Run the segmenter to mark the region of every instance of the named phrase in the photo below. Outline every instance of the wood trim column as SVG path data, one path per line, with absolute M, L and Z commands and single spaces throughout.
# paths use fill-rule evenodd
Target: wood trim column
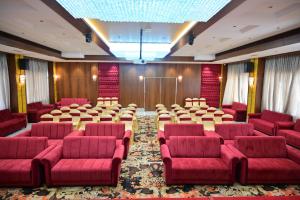
M 55 97 L 54 92 L 55 94 L 55 90 L 54 81 L 55 83 L 54 76 L 54 63 L 52 62 L 48 62 L 48 71 L 49 87 L 49 102 L 52 104 L 56 103 L 55 102 Z
M 15 55 L 13 54 L 6 54 L 7 60 L 9 77 L 10 93 L 10 108 L 12 112 L 17 112 L 19 111 L 18 98 L 18 89 L 17 84 L 16 67 L 16 62 Z
M 264 79 L 265 63 L 265 58 L 259 58 L 258 61 L 257 78 L 256 83 L 256 87 L 255 104 L 255 113 L 257 113 L 261 112 L 261 104 L 262 100 L 263 86 Z
M 223 99 L 226 85 L 227 81 L 228 66 L 227 64 L 223 64 L 221 67 L 221 76 L 222 78 L 220 84 L 221 82 L 220 87 L 220 108 L 222 108 Z

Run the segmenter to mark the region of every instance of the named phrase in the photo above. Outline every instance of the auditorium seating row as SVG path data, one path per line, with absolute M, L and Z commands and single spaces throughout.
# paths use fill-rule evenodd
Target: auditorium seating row
M 284 137 L 278 136 L 264 136 L 259 132 L 254 130 L 252 124 L 219 124 L 216 128 L 216 132 L 204 131 L 202 125 L 196 124 L 170 124 L 165 127 L 165 132 L 159 131 L 158 136 L 161 146 L 161 154 L 164 165 L 166 182 L 168 185 L 177 184 L 232 184 L 237 181 L 243 184 L 300 184 L 300 150 L 286 145 L 286 141 Z
M 45 179 L 46 186 L 73 185 L 117 185 L 120 170 L 121 160 L 127 158 L 129 147 L 130 131 L 125 131 L 125 124 L 87 124 L 87 129 L 84 131 L 73 131 L 71 123 L 38 123 L 32 125 L 32 129 L 13 137 L 0 138 L 0 186 L 39 186 Z
M 185 98 L 185 103 L 184 107 L 187 108 L 193 107 L 197 106 L 195 107 L 206 105 L 206 99 L 204 98 L 199 98 L 193 97 L 195 98 L 191 98 L 187 97 L 189 98 Z

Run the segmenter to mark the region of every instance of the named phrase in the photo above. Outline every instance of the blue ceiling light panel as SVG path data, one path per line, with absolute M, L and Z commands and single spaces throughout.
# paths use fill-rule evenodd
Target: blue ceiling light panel
M 92 18 L 107 22 L 147 22 L 170 23 L 183 23 L 187 21 L 197 21 L 206 22 L 231 1 L 229 0 L 57 0 L 70 14 L 76 18 Z

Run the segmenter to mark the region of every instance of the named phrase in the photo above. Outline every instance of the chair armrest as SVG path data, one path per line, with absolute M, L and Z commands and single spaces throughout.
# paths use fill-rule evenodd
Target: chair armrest
M 27 116 L 27 114 L 25 113 L 12 113 L 11 115 L 14 117 L 18 118 L 22 118 Z
M 131 135 L 131 131 L 129 130 L 125 131 L 125 133 L 123 139 L 123 143 L 124 145 L 128 143 L 129 143 Z
M 125 147 L 122 145 L 118 145 L 120 146 L 117 146 L 113 156 L 113 165 L 117 165 L 121 163 L 123 158 Z
M 31 134 L 31 130 L 27 130 L 25 131 L 24 131 L 14 137 L 29 137 Z
M 161 153 L 161 157 L 164 163 L 164 164 L 169 165 L 173 164 L 172 163 L 172 161 L 168 146 L 166 144 L 162 144 L 160 148 Z
M 159 141 L 161 145 L 164 144 L 166 144 L 166 139 L 165 138 L 164 131 L 160 131 L 159 129 L 158 134 L 157 136 Z
M 45 168 L 48 167 L 50 169 L 59 161 L 62 156 L 62 145 L 54 145 L 53 144 L 54 148 L 42 157 L 41 161 L 45 167 Z
M 248 113 L 249 119 L 256 118 L 261 118 L 261 115 L 263 114 L 259 113 L 249 113 L 249 115 Z
M 280 122 L 276 122 L 276 126 L 278 130 L 283 129 L 293 129 L 294 125 L 294 122 L 286 122 L 282 121 Z
M 240 160 L 247 158 L 246 156 L 237 149 L 233 146 L 235 145 L 229 144 L 226 145 L 228 149 L 232 151 L 236 157 Z
M 221 145 L 221 157 L 225 162 L 228 165 L 233 169 L 237 166 L 236 165 L 239 161 L 239 159 L 235 152 L 230 149 L 227 145 Z
M 84 131 L 81 131 L 78 130 L 74 131 L 67 135 L 66 137 L 73 136 L 84 136 Z
M 223 105 L 222 104 L 222 108 L 231 108 L 233 106 L 231 105 L 227 105 L 229 104 L 225 105 L 227 104 Z
M 224 144 L 224 140 L 223 137 L 216 133 L 217 132 L 211 131 L 204 131 L 204 135 L 207 136 L 212 137 L 216 137 L 220 139 L 220 144 Z
M 300 150 L 294 148 L 290 146 L 287 146 L 287 148 L 288 158 L 292 160 L 298 164 L 300 165 Z

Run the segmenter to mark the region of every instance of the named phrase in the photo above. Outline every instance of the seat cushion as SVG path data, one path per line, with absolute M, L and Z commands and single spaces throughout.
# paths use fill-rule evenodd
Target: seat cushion
M 52 182 L 55 184 L 73 184 L 75 185 L 80 183 L 85 184 L 98 182 L 101 183 L 110 183 L 112 175 L 112 159 L 62 159 L 52 168 L 51 173 Z
M 234 144 L 234 140 L 224 140 L 224 144 L 226 145 L 229 144 L 233 145 Z
M 231 171 L 230 170 L 223 161 L 222 159 L 218 158 L 172 158 L 172 179 L 177 180 L 199 180 L 199 182 L 204 181 L 214 180 L 223 181 L 230 180 L 231 175 Z
M 63 140 L 61 139 L 49 139 L 48 142 L 49 147 L 51 145 L 62 145 L 63 144 Z
M 291 145 L 295 147 L 300 148 L 300 132 L 299 132 L 292 130 L 279 130 L 277 134 L 279 136 L 284 136 L 286 139 L 287 144 Z
M 293 161 L 285 158 L 249 158 L 248 161 L 248 179 L 249 183 L 287 183 L 291 182 L 296 181 L 300 182 L 300 165 L 299 165 Z
M 274 124 L 270 122 L 260 119 L 249 119 L 249 123 L 252 123 L 253 124 L 255 129 L 269 135 L 273 135 Z
M 31 159 L 1 159 L 0 162 L 0 184 L 4 184 L 7 185 L 15 183 L 18 184 L 26 183 L 30 183 L 32 179 L 31 174 Z
M 224 108 L 222 109 L 225 114 L 229 114 L 235 116 L 236 112 L 235 110 L 228 108 Z

